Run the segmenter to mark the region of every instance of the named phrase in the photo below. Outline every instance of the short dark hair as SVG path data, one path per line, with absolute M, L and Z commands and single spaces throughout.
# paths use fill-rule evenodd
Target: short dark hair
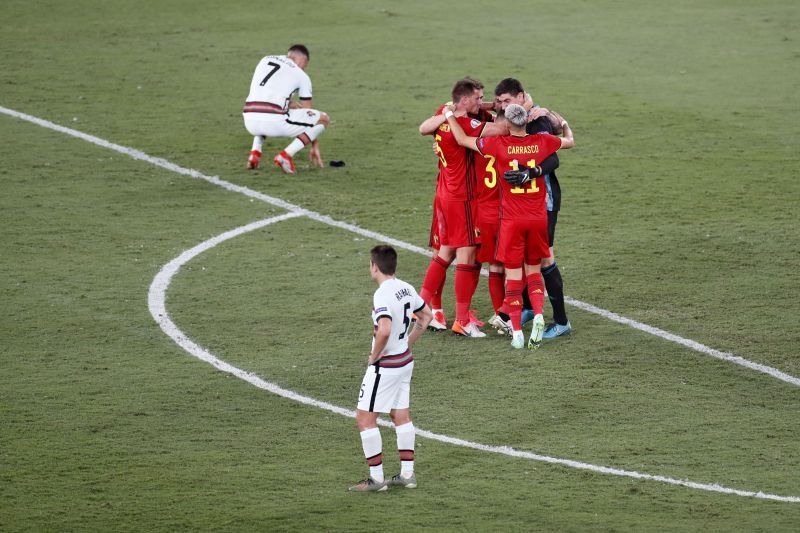
M 484 89 L 484 84 L 478 80 L 474 79 L 469 76 L 468 76 L 463 79 L 468 80 L 470 80 L 475 84 L 478 89 Z
M 297 52 L 303 55 L 308 59 L 310 59 L 310 55 L 308 49 L 305 45 L 301 44 L 294 44 L 287 50 L 290 52 Z
M 483 85 L 479 81 L 469 78 L 465 78 L 456 82 L 451 92 L 452 99 L 453 103 L 457 103 L 463 96 L 471 96 L 475 91 L 483 88 Z
M 510 94 L 511 96 L 515 96 L 524 91 L 523 87 L 520 81 L 516 79 L 512 78 L 506 78 L 499 82 L 495 89 L 495 96 L 499 96 L 506 93 Z
M 377 266 L 381 273 L 385 275 L 394 275 L 396 271 L 397 261 L 397 253 L 393 247 L 388 245 L 376 245 L 371 251 L 371 262 Z

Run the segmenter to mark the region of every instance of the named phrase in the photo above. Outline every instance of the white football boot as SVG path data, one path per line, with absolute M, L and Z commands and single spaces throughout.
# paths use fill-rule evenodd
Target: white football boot
M 528 344 L 528 349 L 537 349 L 540 347 L 545 327 L 544 319 L 542 314 L 536 314 L 533 320 L 533 325 L 530 337 Z

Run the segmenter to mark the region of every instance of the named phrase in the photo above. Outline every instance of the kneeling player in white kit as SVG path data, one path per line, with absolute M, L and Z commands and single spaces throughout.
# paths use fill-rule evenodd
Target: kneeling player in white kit
M 410 417 L 410 386 L 414 363 L 411 348 L 427 327 L 432 317 L 432 312 L 411 285 L 395 277 L 397 253 L 391 246 L 380 245 L 371 249 L 370 275 L 380 285 L 373 296 L 373 310 L 374 336 L 367 369 L 360 390 L 356 416 L 364 453 L 370 470 L 370 476 L 348 490 L 356 492 L 385 491 L 390 485 L 416 489 L 417 484 L 414 472 L 414 454 L 415 430 Z M 382 443 L 380 431 L 377 424 L 379 413 L 389 413 L 395 425 L 397 444 L 401 462 L 401 472 L 388 480 L 384 479 L 382 460 Z M 416 322 L 412 322 L 412 314 L 416 314 Z
M 248 168 L 253 169 L 258 167 L 262 151 L 264 137 L 294 137 L 291 143 L 273 159 L 274 163 L 286 173 L 296 174 L 293 156 L 311 142 L 310 158 L 312 165 L 323 166 L 317 138 L 321 135 L 329 121 L 328 115 L 312 108 L 312 85 L 309 77 L 304 71 L 309 61 L 309 50 L 301 44 L 291 46 L 286 55 L 276 55 L 263 57 L 256 68 L 251 82 L 250 89 L 243 111 L 245 127 L 254 139 L 248 162 Z M 298 93 L 299 103 L 290 101 L 294 92 Z

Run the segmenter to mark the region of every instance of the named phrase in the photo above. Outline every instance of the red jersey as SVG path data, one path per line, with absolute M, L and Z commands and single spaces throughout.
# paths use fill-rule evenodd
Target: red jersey
M 522 137 L 506 136 L 484 138 L 478 139 L 477 145 L 482 154 L 495 158 L 493 165 L 497 176 L 496 181 L 501 187 L 500 219 L 534 220 L 547 219 L 546 200 L 546 189 L 544 177 L 540 176 L 520 187 L 509 184 L 503 177 L 505 171 L 518 168 L 520 164 L 533 168 L 561 147 L 561 138 L 546 134 L 535 134 Z
M 477 192 L 476 199 L 481 206 L 499 205 L 500 197 L 500 190 L 498 186 L 498 175 L 495 164 L 495 157 L 491 155 L 484 155 L 474 151 L 475 165 L 477 176 Z
M 445 121 L 435 133 L 436 149 L 439 159 L 439 173 L 437 187 L 437 193 L 441 198 L 451 200 L 473 200 L 476 195 L 476 175 L 473 155 L 471 150 L 459 145 L 451 131 L 449 124 Z M 456 118 L 467 136 L 480 137 L 487 122 L 465 116 Z M 442 107 L 436 113 L 441 114 Z
M 497 181 L 497 173 L 494 165 L 495 157 L 486 155 L 477 152 L 473 152 L 474 161 L 477 179 L 477 190 L 476 199 L 481 206 L 481 209 L 492 211 L 499 207 L 500 197 L 500 193 Z M 488 111 L 481 109 L 481 118 L 487 122 L 494 121 L 493 116 Z

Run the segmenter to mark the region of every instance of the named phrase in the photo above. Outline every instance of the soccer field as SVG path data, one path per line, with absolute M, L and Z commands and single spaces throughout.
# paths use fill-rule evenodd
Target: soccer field
M 796 531 L 800 520 L 800 231 L 800 133 L 800 5 L 791 1 L 521 2 L 500 6 L 470 2 L 301 2 L 290 5 L 169 1 L 56 2 L 7 0 L 0 7 L 0 228 L 0 531 L 409 531 Z M 417 429 L 417 489 L 365 495 L 346 491 L 367 473 L 353 414 L 372 332 L 369 249 L 388 240 L 401 252 L 398 276 L 419 288 L 424 275 L 436 166 L 430 138 L 420 136 L 416 127 L 448 98 L 453 81 L 468 75 L 484 81 L 488 93 L 503 77 L 517 76 L 540 104 L 562 112 L 575 132 L 577 147 L 562 154 L 559 175 L 564 194 L 555 246 L 574 332 L 535 351 L 513 351 L 506 336 L 472 340 L 428 332 L 416 346 L 412 412 Z M 241 109 L 256 61 L 297 41 L 309 46 L 315 106 L 331 115 L 332 125 L 320 139 L 323 158 L 346 160 L 344 168 L 312 169 L 301 151 L 295 177 L 273 167 L 245 170 L 251 139 L 242 126 Z M 393 430 L 383 427 L 384 467 L 389 476 L 399 468 Z M 484 278 L 472 305 L 485 320 L 492 312 Z M 272 138 L 265 145 L 266 161 L 287 143 Z M 451 271 L 444 304 L 453 315 Z

